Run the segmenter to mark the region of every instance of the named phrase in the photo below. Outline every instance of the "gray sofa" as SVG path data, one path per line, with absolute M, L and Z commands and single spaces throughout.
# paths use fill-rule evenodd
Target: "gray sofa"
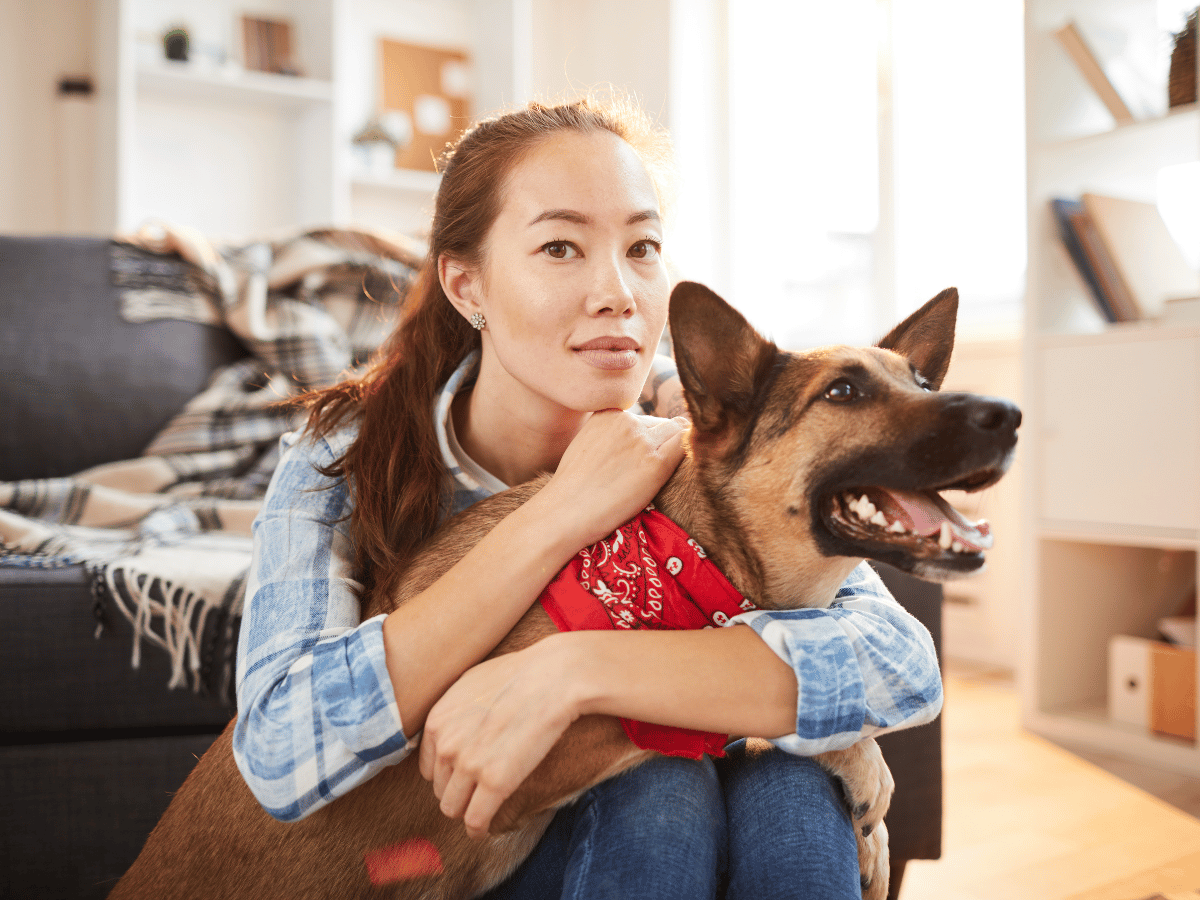
M 58 569 L 0 569 L 0 898 L 101 898 L 132 861 L 175 790 L 234 711 L 214 698 L 165 687 L 170 677 L 167 656 L 152 647 L 143 649 L 141 668 L 130 667 L 132 630 L 119 614 L 108 614 L 97 637 L 97 605 L 81 566 Z M 135 457 L 172 415 L 205 386 L 211 371 L 246 354 L 227 332 L 191 322 L 163 321 L 134 325 L 121 321 L 109 275 L 109 241 L 92 238 L 0 236 L 0 481 L 68 475 L 99 463 Z M 939 723 L 883 737 L 881 742 L 898 784 L 889 822 L 895 892 L 907 861 L 940 856 L 942 809 L 941 728 Z M 922 619 L 941 643 L 941 589 L 889 570 L 882 572 L 900 601 Z

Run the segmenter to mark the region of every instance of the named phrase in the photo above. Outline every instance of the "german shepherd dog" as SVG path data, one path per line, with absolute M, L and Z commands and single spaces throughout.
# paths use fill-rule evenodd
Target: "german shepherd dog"
M 960 393 L 938 394 L 952 351 L 959 295 L 948 288 L 895 328 L 874 348 L 831 347 L 804 353 L 783 352 L 759 336 L 734 309 L 702 285 L 682 282 L 672 293 L 669 317 L 683 389 L 692 420 L 684 460 L 656 498 L 654 505 L 692 535 L 742 595 L 764 608 L 827 607 L 855 565 L 868 556 L 933 581 L 964 575 L 982 567 L 990 529 L 963 519 L 935 492 L 947 489 L 979 490 L 998 481 L 1012 459 L 1021 412 L 1009 402 Z M 420 775 L 416 753 L 298 823 L 281 824 L 262 810 L 235 767 L 229 726 L 191 773 L 111 898 L 419 898 L 470 898 L 501 882 L 531 852 L 556 809 L 590 787 L 652 756 L 632 743 L 616 718 L 587 715 L 573 724 L 534 772 L 500 810 L 486 839 L 468 839 L 462 823 L 444 817 L 431 787 Z M 882 898 L 887 894 L 888 864 L 885 817 L 893 783 L 874 739 L 816 757 L 843 785 L 855 827 L 865 896 Z M 534 481 L 481 502 L 445 524 L 413 567 L 400 597 L 365 600 L 364 618 L 388 610 L 431 584 L 502 518 L 534 494 L 544 481 Z M 557 631 L 537 602 L 493 653 L 511 652 Z M 368 863 L 377 848 L 408 848 L 391 860 L 392 874 L 368 871 Z

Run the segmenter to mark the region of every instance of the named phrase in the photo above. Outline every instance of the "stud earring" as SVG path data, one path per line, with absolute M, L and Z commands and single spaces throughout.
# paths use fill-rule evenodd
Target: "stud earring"
M 486 324 L 486 321 L 483 315 L 479 312 L 474 312 L 471 316 L 469 321 L 472 327 L 479 331 L 483 330 Z

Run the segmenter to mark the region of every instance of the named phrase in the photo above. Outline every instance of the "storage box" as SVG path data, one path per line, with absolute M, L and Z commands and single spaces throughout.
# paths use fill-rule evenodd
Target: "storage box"
M 1111 638 L 1109 646 L 1109 684 L 1108 697 L 1109 715 L 1113 720 L 1141 727 L 1153 732 L 1195 740 L 1196 700 L 1196 660 L 1195 651 L 1148 639 L 1119 635 Z

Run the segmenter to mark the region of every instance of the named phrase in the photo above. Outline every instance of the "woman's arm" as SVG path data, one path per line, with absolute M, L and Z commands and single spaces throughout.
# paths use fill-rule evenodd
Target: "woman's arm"
M 352 572 L 353 552 L 345 518 L 351 503 L 345 483 L 334 484 L 316 471 L 340 457 L 347 439 L 311 440 L 294 437 L 275 474 L 255 526 L 255 549 L 239 646 L 239 717 L 234 736 L 235 758 L 250 787 L 269 814 L 284 820 L 298 819 L 398 761 L 411 750 L 430 707 L 457 678 L 492 650 L 571 555 L 623 522 L 647 504 L 681 459 L 680 422 L 644 419 L 613 411 L 593 415 L 542 492 L 502 522 L 435 584 L 390 614 L 361 623 Z
M 777 655 L 794 670 L 799 692 L 794 732 L 772 741 L 787 751 L 805 756 L 845 747 L 865 737 L 933 722 L 943 707 L 943 686 L 935 645 L 927 628 L 892 597 L 873 568 L 863 562 L 852 572 L 830 607 L 823 610 L 765 611 L 742 614 L 730 622 L 750 625 Z
M 285 822 L 299 819 L 405 756 L 414 746 L 405 734 L 387 673 L 380 616 L 362 623 L 353 572 L 353 551 L 345 518 L 352 506 L 347 488 L 319 474 L 314 467 L 332 464 L 345 449 L 345 435 L 314 441 L 293 433 L 284 437 L 285 449 L 254 525 L 254 556 L 248 576 L 237 658 L 238 716 L 233 739 L 234 755 L 242 775 L 265 810 Z
M 929 631 L 892 599 L 873 571 L 864 564 L 851 575 L 831 609 L 748 613 L 733 620 L 750 626 L 694 631 L 583 631 L 556 635 L 520 653 L 485 662 L 466 673 L 434 709 L 421 752 L 422 771 L 431 779 L 447 815 L 462 816 L 471 834 L 484 834 L 494 812 L 536 765 L 565 728 L 580 714 L 601 713 L 721 733 L 766 736 L 787 751 L 805 755 L 846 747 L 869 735 L 931 721 L 942 708 L 941 679 Z
M 646 506 L 682 459 L 682 422 L 639 417 L 615 410 L 593 414 L 567 449 L 554 475 L 535 496 L 508 516 L 430 588 L 407 601 L 384 620 L 384 637 L 389 675 L 396 690 L 400 713 L 411 734 L 422 727 L 430 708 L 461 675 L 495 648 L 558 572 L 580 548 L 599 540 Z
M 864 562 L 851 574 L 831 608 L 754 612 L 735 617 L 725 629 L 692 632 L 578 633 L 592 644 L 580 653 L 596 671 L 583 687 L 582 712 L 604 712 L 669 725 L 769 738 L 784 750 L 805 756 L 846 747 L 868 736 L 931 722 L 942 709 L 942 683 L 933 641 L 927 629 L 892 598 L 874 571 Z M 620 677 L 632 670 L 637 678 Z

